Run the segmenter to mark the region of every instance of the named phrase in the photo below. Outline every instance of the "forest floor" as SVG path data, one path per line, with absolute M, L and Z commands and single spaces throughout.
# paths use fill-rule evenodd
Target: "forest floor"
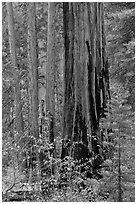
M 28 201 L 35 202 L 33 201 L 58 202 L 114 202 L 118 201 L 118 162 L 117 153 L 115 150 L 112 165 L 102 169 L 100 172 L 103 176 L 103 178 L 98 180 L 95 178 L 88 178 L 84 177 L 84 174 L 79 174 L 71 169 L 67 168 L 67 175 L 66 173 L 67 180 L 64 187 L 61 187 L 57 184 L 60 176 L 58 171 L 55 177 L 53 174 L 53 176 L 45 180 L 43 184 L 44 188 L 43 187 L 44 191 L 38 192 L 28 184 L 23 183 L 25 176 L 20 174 L 17 168 L 13 168 L 9 166 L 8 168 L 3 170 L 3 201 Z M 122 176 L 121 174 L 122 182 L 121 180 L 122 192 L 122 198 L 123 202 L 131 202 L 135 201 L 135 137 L 128 137 L 122 138 L 121 163 L 121 168 Z

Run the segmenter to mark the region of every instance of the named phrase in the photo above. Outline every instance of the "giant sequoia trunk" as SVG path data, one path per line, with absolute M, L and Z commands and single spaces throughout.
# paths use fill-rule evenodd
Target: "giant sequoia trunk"
M 7 9 L 8 25 L 9 37 L 10 53 L 11 57 L 11 61 L 13 68 L 13 72 L 15 85 L 14 90 L 14 104 L 15 110 L 14 108 L 15 114 L 15 126 L 16 130 L 20 135 L 21 131 L 22 133 L 24 128 L 23 122 L 22 111 L 21 98 L 20 83 L 19 74 L 19 70 L 17 58 L 16 49 L 16 40 L 14 28 L 14 21 L 13 12 L 12 3 L 10 2 L 8 3 L 7 4 Z
M 108 66 L 106 56 L 104 32 L 103 9 L 103 3 L 68 3 L 63 3 L 64 27 L 64 31 L 65 41 L 64 45 L 65 49 L 65 57 L 64 80 L 64 98 L 63 121 L 63 135 L 64 141 L 62 149 L 62 158 L 64 158 L 68 153 L 76 159 L 84 159 L 89 156 L 88 151 L 86 155 L 82 153 L 87 149 L 95 155 L 99 154 L 100 135 L 99 134 L 99 121 L 103 114 L 106 103 L 108 92 L 107 88 L 108 86 Z

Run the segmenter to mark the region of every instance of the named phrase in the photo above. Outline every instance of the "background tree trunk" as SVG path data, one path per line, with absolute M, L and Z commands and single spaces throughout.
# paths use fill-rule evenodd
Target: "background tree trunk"
M 7 5 L 8 28 L 9 34 L 9 38 L 10 50 L 11 60 L 13 68 L 13 72 L 15 85 L 14 90 L 14 98 L 15 96 L 14 104 L 15 110 L 14 108 L 15 114 L 15 126 L 16 130 L 19 134 L 24 131 L 24 126 L 22 114 L 21 96 L 20 86 L 19 69 L 17 60 L 16 47 L 16 40 L 14 29 L 14 21 L 13 12 L 12 3 L 10 2 L 8 2 Z
M 31 76 L 31 82 L 32 88 L 31 86 L 32 106 L 32 131 L 33 135 L 37 140 L 39 137 L 39 133 L 38 116 L 38 55 L 37 44 L 36 29 L 35 8 L 35 4 L 33 3 L 29 3 L 28 10 L 28 44 L 29 48 L 28 52 L 29 60 L 29 65 Z
M 32 115 L 31 122 L 31 132 L 33 136 L 36 140 L 36 151 L 37 167 L 37 171 L 38 187 L 40 191 L 40 179 L 41 181 L 40 174 L 41 169 L 40 166 L 40 162 L 38 150 L 37 144 L 39 137 L 39 133 L 38 114 L 38 49 L 37 45 L 36 26 L 36 12 L 35 3 L 28 3 L 28 51 L 29 65 L 31 77 L 31 100 L 32 104 L 31 105 L 32 109 L 31 110 L 32 112 L 31 117 Z
M 47 45 L 47 58 L 46 77 L 46 108 L 48 112 L 49 110 L 50 124 L 50 142 L 52 143 L 54 142 L 55 132 L 55 84 L 56 74 L 55 65 L 56 47 L 55 28 L 55 18 L 56 12 L 55 7 L 56 3 L 52 2 L 48 3 L 48 26 Z

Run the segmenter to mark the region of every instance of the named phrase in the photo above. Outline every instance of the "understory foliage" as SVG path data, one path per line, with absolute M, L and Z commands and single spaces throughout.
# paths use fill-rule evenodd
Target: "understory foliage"
M 106 30 L 107 36 L 106 34 L 107 46 L 110 69 L 110 78 L 120 83 L 125 90 L 126 91 L 128 91 L 125 98 L 127 98 L 127 103 L 131 104 L 133 111 L 135 108 L 135 22 L 135 3 L 133 2 L 112 2 L 110 3 L 106 3 L 105 6 L 105 18 Z
M 111 100 L 108 101 L 104 117 L 100 119 L 99 129 L 99 133 L 102 143 L 97 145 L 100 149 L 99 155 L 95 155 L 83 148 L 81 141 L 74 141 L 73 146 L 77 147 L 81 155 L 81 159 L 75 159 L 75 153 L 72 148 L 69 154 L 61 159 L 63 139 L 62 141 L 62 135 L 63 95 L 63 80 L 64 58 L 64 51 L 63 44 L 64 40 L 63 29 L 63 20 L 62 3 L 56 2 L 56 44 L 56 58 L 55 102 L 56 138 L 50 144 L 49 140 L 51 133 L 50 125 L 52 119 L 50 115 L 45 109 L 46 104 L 44 100 L 46 83 L 45 82 L 46 74 L 45 69 L 47 61 L 47 44 L 48 4 L 42 2 L 36 3 L 36 17 L 38 48 L 38 74 L 39 96 L 39 105 L 38 109 L 39 119 L 39 139 L 37 140 L 30 132 L 31 123 L 29 94 L 29 85 L 30 81 L 27 51 L 27 3 L 18 2 L 13 3 L 14 15 L 14 20 L 17 54 L 21 96 L 21 104 L 22 110 L 24 131 L 19 134 L 15 129 L 14 96 L 14 92 L 13 87 L 15 86 L 13 68 L 11 64 L 8 35 L 7 14 L 5 2 L 2 9 L 3 15 L 2 21 L 3 25 L 2 54 L 2 91 L 3 93 L 2 104 L 2 191 L 3 201 L 14 202 L 14 201 L 61 202 L 131 202 L 135 201 L 135 140 L 134 101 L 135 85 L 134 81 L 135 77 L 134 68 L 134 49 L 135 45 L 134 40 L 134 3 L 105 3 L 105 23 L 107 47 L 110 69 L 110 90 Z M 37 170 L 40 164 L 40 173 L 40 190 L 38 185 Z M 40 163 L 38 164 L 36 152 L 38 153 Z M 88 141 L 93 137 L 88 133 Z M 67 149 L 71 141 L 65 143 Z M 89 159 L 83 161 L 86 156 Z
M 117 87 L 117 84 L 113 84 L 112 89 L 111 87 L 112 98 L 111 103 L 112 111 L 112 115 L 105 119 L 105 125 L 107 129 L 108 127 L 114 131 L 110 133 L 110 136 L 112 140 L 112 144 L 109 144 L 113 146 L 114 147 L 110 150 L 114 152 L 113 153 L 111 157 L 111 161 L 112 161 L 110 169 L 108 172 L 108 168 L 102 170 L 104 171 L 102 172 L 104 176 L 100 184 L 101 184 L 100 188 L 103 190 L 100 192 L 104 193 L 109 194 L 107 201 L 122 202 L 133 202 L 135 199 L 135 166 L 134 162 L 135 158 L 135 140 L 134 117 L 134 113 L 131 106 L 127 104 L 127 99 L 123 98 L 125 97 L 125 92 L 119 91 Z
M 3 145 L 3 163 L 4 167 L 3 178 L 3 199 L 6 201 L 11 201 L 17 199 L 17 201 L 37 201 L 70 202 L 74 201 L 77 202 L 90 201 L 95 202 L 108 201 L 106 202 L 112 201 L 116 202 L 120 201 L 127 202 L 135 201 L 134 195 L 135 181 L 134 150 L 135 145 L 134 128 L 134 114 L 131 109 L 131 106 L 126 104 L 126 100 L 116 92 L 116 87 L 114 87 L 115 91 L 113 92 L 111 108 L 112 108 L 112 112 L 107 114 L 107 117 L 103 121 L 103 128 L 114 130 L 108 135 L 111 137 L 111 141 L 104 141 L 103 145 L 105 150 L 107 150 L 107 158 L 102 165 L 102 167 L 99 172 L 104 177 L 98 180 L 96 177 L 88 178 L 87 171 L 80 171 L 86 165 L 74 160 L 73 158 L 68 156 L 64 158 L 63 162 L 61 161 L 60 157 L 61 139 L 56 142 L 57 156 L 55 160 L 52 154 L 53 146 L 46 141 L 47 135 L 40 139 L 38 145 L 42 166 L 42 171 L 41 192 L 37 192 L 35 170 L 36 166 L 35 159 L 30 162 L 30 148 L 23 148 L 27 154 L 23 161 L 26 166 L 28 161 L 29 168 L 29 172 L 23 174 L 19 167 L 16 159 L 22 151 L 21 152 L 20 146 L 11 140 Z M 29 181 L 29 176 L 32 174 L 31 168 L 33 168 L 33 176 L 31 175 L 31 181 Z M 32 147 L 36 148 L 35 140 Z M 90 162 L 92 164 L 91 160 L 86 166 L 87 170 Z M 32 141 L 35 139 L 31 137 L 30 140 Z M 33 153 L 32 149 L 31 155 Z M 55 168 L 55 172 L 53 172 Z

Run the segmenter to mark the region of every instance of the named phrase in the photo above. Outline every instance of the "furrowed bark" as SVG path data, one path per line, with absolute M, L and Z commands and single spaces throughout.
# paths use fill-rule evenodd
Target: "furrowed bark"
M 106 100 L 106 82 L 104 74 L 103 63 L 106 56 L 105 50 L 104 37 L 104 33 L 103 20 L 100 19 L 103 18 L 102 3 L 87 3 L 63 3 L 64 19 L 64 33 L 65 41 L 64 45 L 65 49 L 65 57 L 64 80 L 64 87 L 63 126 L 63 137 L 67 141 L 67 145 L 63 147 L 63 153 L 62 158 L 69 154 L 71 155 L 70 148 L 69 147 L 80 143 L 84 146 L 88 147 L 90 152 L 92 152 L 95 154 L 99 154 L 99 146 L 100 140 L 99 123 Z M 80 150 L 77 150 L 77 157 L 75 153 L 75 158 L 80 158 Z M 68 139 L 70 139 L 70 145 L 68 145 Z M 64 151 L 65 147 L 67 151 Z

